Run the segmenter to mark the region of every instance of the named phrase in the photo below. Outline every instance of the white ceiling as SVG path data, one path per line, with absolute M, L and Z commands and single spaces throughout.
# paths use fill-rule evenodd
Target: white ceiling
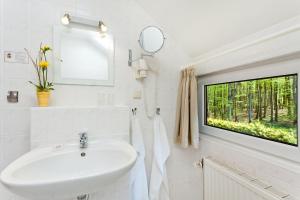
M 214 49 L 240 39 L 248 35 L 252 34 L 282 21 L 296 16 L 300 14 L 300 0 L 136 0 L 145 10 L 150 15 L 159 23 L 166 32 L 174 38 L 191 57 L 195 57 Z

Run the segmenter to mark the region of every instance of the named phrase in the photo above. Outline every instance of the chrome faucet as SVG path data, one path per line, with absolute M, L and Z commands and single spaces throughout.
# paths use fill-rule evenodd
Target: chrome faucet
M 79 133 L 80 138 L 79 142 L 80 144 L 80 148 L 87 148 L 88 146 L 88 139 L 87 132 L 81 132 L 83 133 Z

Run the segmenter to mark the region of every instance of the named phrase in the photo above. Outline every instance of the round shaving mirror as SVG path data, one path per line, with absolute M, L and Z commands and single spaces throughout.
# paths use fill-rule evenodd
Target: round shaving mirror
M 141 31 L 139 39 L 139 43 L 141 47 L 144 51 L 148 53 L 153 54 L 157 52 L 163 47 L 165 39 L 163 32 L 158 27 L 152 26 L 148 26 Z

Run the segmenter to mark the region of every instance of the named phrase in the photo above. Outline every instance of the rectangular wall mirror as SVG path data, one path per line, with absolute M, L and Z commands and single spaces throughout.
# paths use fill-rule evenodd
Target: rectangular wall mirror
M 114 43 L 113 36 L 109 34 L 102 35 L 96 30 L 85 29 L 80 27 L 74 27 L 54 26 L 54 54 L 55 58 L 54 75 L 54 83 L 59 84 L 93 85 L 100 85 L 113 86 L 114 80 Z

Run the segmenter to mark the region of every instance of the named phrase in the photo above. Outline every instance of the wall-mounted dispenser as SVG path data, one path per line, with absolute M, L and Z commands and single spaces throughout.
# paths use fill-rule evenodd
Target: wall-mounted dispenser
M 147 74 L 148 66 L 145 59 L 141 58 L 139 60 L 138 73 L 139 71 L 139 77 L 143 78 L 147 77 Z
M 142 55 L 137 61 L 138 61 L 138 65 L 135 68 L 135 78 L 138 79 L 143 79 L 147 77 L 148 75 L 149 68 L 147 63 L 145 59 L 144 59 Z

